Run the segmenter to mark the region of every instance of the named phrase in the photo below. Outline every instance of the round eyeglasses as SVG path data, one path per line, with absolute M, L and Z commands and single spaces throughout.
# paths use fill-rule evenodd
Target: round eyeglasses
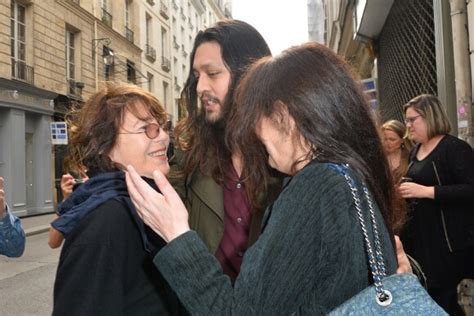
M 150 139 L 154 139 L 158 137 L 160 133 L 161 128 L 162 129 L 166 132 L 170 130 L 171 128 L 171 121 L 167 121 L 163 124 L 151 123 L 145 126 L 143 131 L 135 132 L 121 132 L 117 134 L 140 134 L 145 133 L 146 136 Z

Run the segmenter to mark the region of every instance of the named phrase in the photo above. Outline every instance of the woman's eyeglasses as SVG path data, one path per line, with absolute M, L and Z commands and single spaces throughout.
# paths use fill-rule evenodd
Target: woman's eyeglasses
M 171 129 L 171 121 L 169 120 L 162 124 L 152 123 L 151 123 L 145 126 L 145 127 L 144 131 L 134 132 L 121 132 L 117 134 L 140 134 L 145 133 L 146 136 L 150 139 L 154 139 L 159 136 L 160 132 L 161 128 L 162 129 L 166 132 L 170 131 Z
M 411 124 L 413 124 L 417 118 L 421 116 L 422 115 L 416 115 L 416 116 L 404 118 L 406 119 L 404 121 L 406 125 L 410 123 Z

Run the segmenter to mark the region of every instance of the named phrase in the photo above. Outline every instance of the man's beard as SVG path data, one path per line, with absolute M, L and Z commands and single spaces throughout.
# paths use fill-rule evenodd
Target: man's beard
M 223 124 L 224 118 L 224 103 L 226 102 L 223 102 L 216 97 L 212 96 L 208 94 L 206 94 L 203 96 L 212 102 L 218 105 L 218 113 L 215 111 L 208 112 L 203 104 L 202 97 L 200 101 L 201 101 L 202 111 L 204 112 L 206 123 L 210 124 L 212 126 L 216 125 L 218 126 Z
M 217 124 L 221 121 L 223 121 L 223 114 L 222 107 L 218 114 L 217 114 L 214 112 L 211 113 L 205 112 L 205 116 L 206 122 L 207 123 L 211 125 Z

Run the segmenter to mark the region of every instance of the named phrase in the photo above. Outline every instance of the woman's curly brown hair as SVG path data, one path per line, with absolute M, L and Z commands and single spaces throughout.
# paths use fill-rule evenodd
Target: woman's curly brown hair
M 149 115 L 157 120 L 161 125 L 166 122 L 167 114 L 158 99 L 151 93 L 135 85 L 126 84 L 106 83 L 104 87 L 90 97 L 81 108 L 74 109 L 68 114 L 66 119 L 69 127 L 69 142 L 68 155 L 65 162 L 67 169 L 80 172 L 86 170 L 110 171 L 120 169 L 109 157 L 110 152 L 115 144 L 119 129 L 123 122 L 126 109 L 140 119 L 148 119 L 138 112 L 137 104 L 142 104 L 149 110 Z

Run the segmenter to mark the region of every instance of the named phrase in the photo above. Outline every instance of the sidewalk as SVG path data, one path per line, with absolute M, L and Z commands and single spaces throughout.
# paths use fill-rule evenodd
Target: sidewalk
M 38 234 L 43 233 L 48 231 L 50 226 L 51 221 L 57 216 L 53 213 L 51 214 L 39 215 L 21 218 L 22 227 L 24 228 L 26 236 L 29 236 Z

